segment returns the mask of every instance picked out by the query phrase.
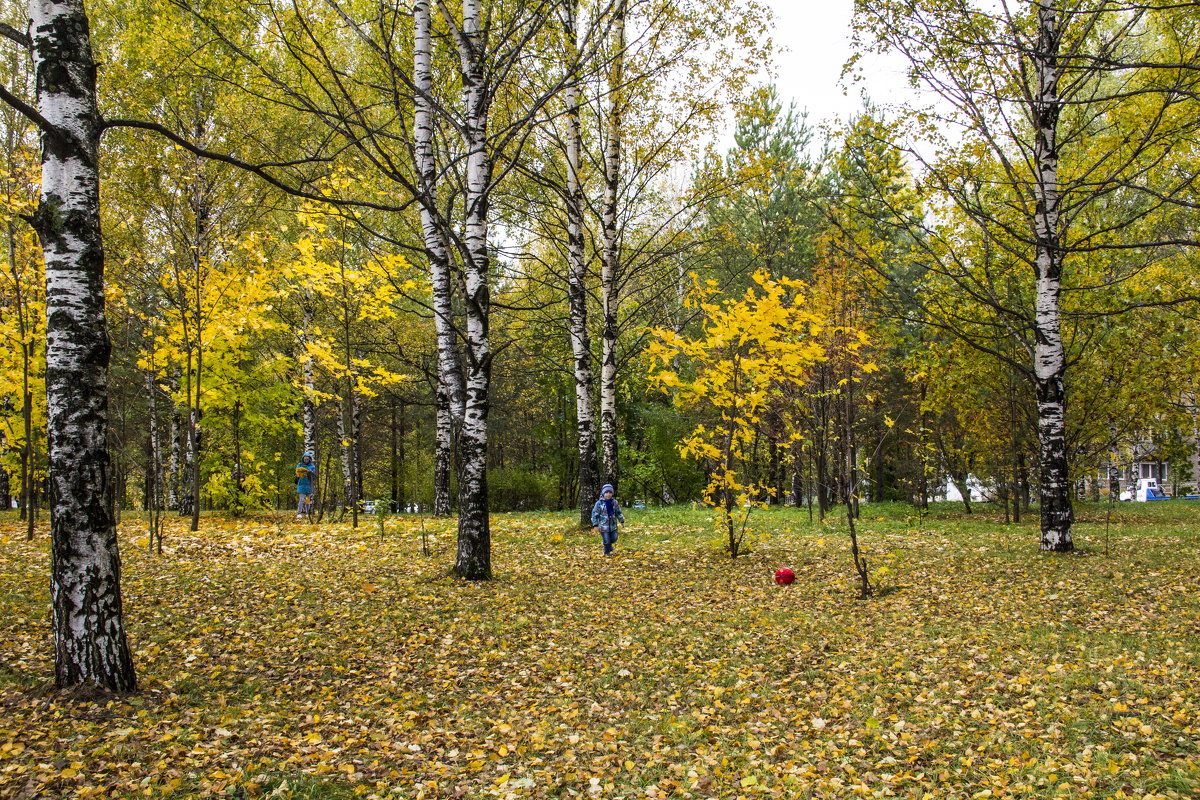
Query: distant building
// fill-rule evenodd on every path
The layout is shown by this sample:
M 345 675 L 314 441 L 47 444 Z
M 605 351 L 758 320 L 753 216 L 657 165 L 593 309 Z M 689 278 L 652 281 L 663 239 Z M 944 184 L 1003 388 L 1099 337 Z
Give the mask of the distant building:
M 1129 449 L 1128 457 L 1120 460 L 1103 463 L 1094 478 L 1099 486 L 1100 494 L 1107 495 L 1111 481 L 1115 478 L 1119 484 L 1116 488 L 1118 492 L 1135 492 L 1140 479 L 1156 479 L 1159 489 L 1170 494 L 1176 489 L 1182 494 L 1192 491 L 1196 485 L 1195 476 L 1200 475 L 1200 449 L 1193 448 L 1190 476 L 1185 469 L 1183 474 L 1173 475 L 1168 461 L 1163 458 L 1153 441 L 1144 439 L 1136 442 Z M 1178 486 L 1173 486 L 1173 479 L 1178 479 Z

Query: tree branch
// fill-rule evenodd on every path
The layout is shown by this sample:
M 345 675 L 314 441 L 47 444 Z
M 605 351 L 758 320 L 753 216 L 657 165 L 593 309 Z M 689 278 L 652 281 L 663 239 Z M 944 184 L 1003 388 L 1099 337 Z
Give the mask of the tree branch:
M 404 210 L 408 204 L 397 206 L 366 201 L 337 198 L 303 189 L 289 184 L 268 172 L 263 165 L 247 162 L 232 155 L 208 150 L 192 143 L 161 124 L 139 120 L 121 119 L 109 119 L 102 122 L 101 133 L 112 128 L 130 128 L 150 131 L 160 135 L 186 150 L 200 157 L 228 164 L 237 168 L 256 175 L 271 185 L 293 196 L 333 205 L 366 208 L 386 212 L 396 212 Z M 290 162 L 294 164 L 307 163 L 303 161 Z
M 4 36 L 27 50 L 32 48 L 32 40 L 28 33 L 19 30 L 5 23 L 0 22 L 0 36 Z
M 4 85 L 0 84 L 0 100 L 12 107 L 40 128 L 45 134 L 53 136 L 63 136 L 62 131 L 55 126 L 39 113 L 38 110 L 10 92 Z

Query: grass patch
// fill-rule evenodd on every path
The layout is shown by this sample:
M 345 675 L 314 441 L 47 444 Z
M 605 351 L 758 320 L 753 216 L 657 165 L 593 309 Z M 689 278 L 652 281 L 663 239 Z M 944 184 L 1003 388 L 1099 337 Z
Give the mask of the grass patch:
M 573 529 L 573 512 L 498 515 L 492 524 L 497 581 L 470 585 L 445 575 L 455 553 L 452 521 L 391 516 L 382 538 L 370 519 L 361 527 L 208 517 L 197 535 L 171 525 L 161 558 L 135 544 L 145 534 L 136 518 L 121 527 L 127 620 L 142 690 L 134 696 L 88 700 L 38 692 L 52 672 L 47 620 L 47 534 L 28 544 L 14 519 L 0 514 L 0 797 L 279 797 L 283 798 L 672 797 L 1191 797 L 1200 781 L 1200 608 L 1194 579 L 1200 506 L 1162 503 L 1117 506 L 1104 541 L 1105 506 L 1080 505 L 1076 537 L 1086 557 L 1039 554 L 1036 521 L 1004 526 L 998 509 L 942 505 L 921 516 L 900 505 L 863 505 L 859 541 L 887 593 L 858 603 L 841 509 L 821 523 L 795 508 L 755 512 L 753 554 L 732 562 L 719 553 L 706 512 L 688 507 L 631 510 L 614 559 L 601 558 L 599 536 Z M 796 570 L 796 584 L 777 588 L 771 578 L 780 565 Z

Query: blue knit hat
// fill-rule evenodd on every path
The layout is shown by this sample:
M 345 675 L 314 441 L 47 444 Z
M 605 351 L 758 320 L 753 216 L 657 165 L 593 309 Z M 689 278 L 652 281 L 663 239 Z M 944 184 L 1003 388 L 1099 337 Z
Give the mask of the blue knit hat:
M 606 484 L 602 487 L 600 492 L 601 496 L 607 492 L 615 492 L 614 487 L 610 484 Z

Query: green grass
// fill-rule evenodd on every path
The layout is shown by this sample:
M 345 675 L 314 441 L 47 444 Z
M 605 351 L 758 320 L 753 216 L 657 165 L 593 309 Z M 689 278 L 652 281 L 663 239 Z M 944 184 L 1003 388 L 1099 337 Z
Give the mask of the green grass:
M 750 555 L 730 562 L 704 509 L 631 509 L 614 559 L 601 558 L 599 536 L 572 529 L 573 514 L 521 513 L 493 518 L 495 581 L 471 585 L 447 577 L 455 546 L 452 522 L 391 516 L 383 539 L 371 517 L 360 527 L 206 518 L 198 535 L 171 526 L 161 558 L 146 552 L 136 518 L 121 528 L 126 614 L 142 689 L 138 695 L 87 701 L 44 692 L 52 667 L 47 624 L 47 540 L 25 543 L 14 519 L 0 514 L 0 796 L 7 797 L 721 797 L 1190 797 L 1200 789 L 1200 608 L 1195 583 L 1200 505 L 1180 503 L 1116 505 L 1106 537 L 1107 506 L 1078 505 L 1077 555 L 1039 554 L 1036 519 L 1007 527 L 994 507 L 938 504 L 925 516 L 896 504 L 863 505 L 859 538 L 872 568 L 888 566 L 875 599 L 857 601 L 842 508 L 821 524 L 794 508 L 754 512 Z M 796 569 L 797 583 L 777 588 L 771 576 L 780 565 Z M 421 525 L 429 535 L 431 555 L 421 555 Z

